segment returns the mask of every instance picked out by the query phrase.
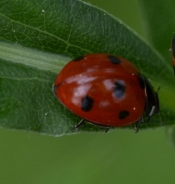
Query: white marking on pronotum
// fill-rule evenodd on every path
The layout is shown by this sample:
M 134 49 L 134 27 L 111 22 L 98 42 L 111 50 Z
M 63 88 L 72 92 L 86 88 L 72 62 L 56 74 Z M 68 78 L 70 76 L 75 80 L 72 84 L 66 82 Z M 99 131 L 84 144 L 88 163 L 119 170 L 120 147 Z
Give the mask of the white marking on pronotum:
M 150 112 L 149 116 L 152 116 L 153 112 L 154 112 L 155 106 L 152 106 L 151 112 Z

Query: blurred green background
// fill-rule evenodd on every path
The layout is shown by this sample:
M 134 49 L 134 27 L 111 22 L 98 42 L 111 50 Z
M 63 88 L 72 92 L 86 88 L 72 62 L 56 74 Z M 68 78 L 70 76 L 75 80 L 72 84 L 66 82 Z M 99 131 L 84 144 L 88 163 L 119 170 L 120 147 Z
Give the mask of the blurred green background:
M 15 131 L 0 129 L 0 183 L 5 184 L 17 184 L 21 183 L 30 184 L 112 184 L 120 183 L 121 184 L 140 183 L 144 184 L 151 183 L 158 184 L 167 182 L 169 184 L 174 183 L 175 177 L 175 151 L 167 138 L 163 127 L 155 130 L 143 130 L 136 134 L 134 132 L 127 130 L 117 130 L 113 132 L 106 133 L 90 133 L 59 137 L 52 137 L 26 132 Z M 87 0 L 87 1 L 104 9 L 119 18 L 137 32 L 143 37 L 146 37 L 147 35 L 143 28 L 139 7 L 136 0 L 117 0 L 100 1 L 98 0 Z

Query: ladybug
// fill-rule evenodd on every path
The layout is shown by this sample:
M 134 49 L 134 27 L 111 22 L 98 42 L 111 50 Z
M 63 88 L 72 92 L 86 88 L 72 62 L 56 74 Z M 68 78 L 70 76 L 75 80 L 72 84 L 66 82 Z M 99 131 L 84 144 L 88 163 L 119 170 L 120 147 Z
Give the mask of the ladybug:
M 122 57 L 105 54 L 90 54 L 75 59 L 69 62 L 60 72 L 56 78 L 53 87 L 54 94 L 64 106 L 83 119 L 73 128 L 77 128 L 83 124 L 85 119 L 91 123 L 106 127 L 106 132 L 111 127 L 116 127 L 125 126 L 130 124 L 134 124 L 137 132 L 139 123 L 143 122 L 143 112 L 148 117 L 147 121 L 149 121 L 151 117 L 159 112 L 159 100 L 157 92 L 154 91 L 150 83 L 144 75 L 140 73 L 138 69 L 130 62 Z
M 171 47 L 172 55 L 172 59 L 174 71 L 174 75 L 175 73 L 175 35 L 172 40 Z

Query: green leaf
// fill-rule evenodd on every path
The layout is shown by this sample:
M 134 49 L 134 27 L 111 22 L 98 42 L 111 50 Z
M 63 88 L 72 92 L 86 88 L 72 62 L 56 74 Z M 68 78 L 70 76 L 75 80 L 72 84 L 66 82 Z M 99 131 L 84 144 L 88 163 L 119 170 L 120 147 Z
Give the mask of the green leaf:
M 171 125 L 173 126 L 167 126 L 165 129 L 166 134 L 169 140 L 175 149 L 175 125 Z
M 73 133 L 71 128 L 81 119 L 73 114 L 59 103 L 52 93 L 52 84 L 57 74 L 64 65 L 71 59 L 89 53 L 107 53 L 119 55 L 130 60 L 148 77 L 155 88 L 162 87 L 159 94 L 160 98 L 161 113 L 155 116 L 149 124 L 144 123 L 139 127 L 144 128 L 161 126 L 160 122 L 167 124 L 172 124 L 175 117 L 174 106 L 172 100 L 175 96 L 174 92 L 174 84 L 173 71 L 171 66 L 166 64 L 164 58 L 153 49 L 134 32 L 116 18 L 110 15 L 106 12 L 98 8 L 78 0 L 22 0 L 6 0 L 0 2 L 0 99 L 0 126 L 5 128 L 18 129 L 37 132 L 52 135 L 60 135 Z M 97 131 L 101 129 L 88 124 L 82 127 L 80 131 Z
M 170 60 L 170 56 L 169 49 L 171 45 L 171 41 L 173 36 L 174 36 L 175 30 L 175 21 L 174 23 L 175 16 L 174 12 L 175 2 L 174 0 L 158 1 L 160 0 L 151 1 L 143 0 L 139 0 L 140 5 L 144 19 L 143 24 L 149 40 L 153 45 L 162 55 L 162 56 L 168 60 L 166 60 L 167 64 L 171 64 Z

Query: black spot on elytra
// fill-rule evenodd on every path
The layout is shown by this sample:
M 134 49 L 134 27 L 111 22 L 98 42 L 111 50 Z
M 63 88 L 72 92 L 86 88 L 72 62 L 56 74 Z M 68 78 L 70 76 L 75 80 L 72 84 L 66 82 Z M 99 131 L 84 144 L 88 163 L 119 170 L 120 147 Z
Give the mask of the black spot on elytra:
M 175 35 L 172 40 L 172 49 L 173 57 L 175 57 Z
M 125 110 L 124 110 L 120 112 L 119 115 L 119 119 L 125 119 L 128 115 L 129 117 L 129 112 Z
M 138 77 L 140 85 L 141 88 L 144 89 L 145 89 L 145 83 L 144 76 L 140 73 L 138 73 Z
M 91 97 L 87 96 L 86 96 L 82 99 L 81 104 L 81 109 L 84 111 L 90 111 L 93 106 L 94 101 L 93 100 Z
M 111 62 L 114 64 L 120 64 L 121 63 L 120 58 L 119 60 L 116 56 L 110 55 L 108 55 L 108 58 L 110 61 Z
M 83 57 L 85 56 L 82 56 L 78 57 L 72 60 L 73 61 L 79 61 L 85 58 Z
M 114 93 L 117 98 L 121 98 L 125 93 L 126 86 L 125 85 L 124 81 L 120 80 L 119 80 L 115 81 L 114 85 L 115 83 L 114 89 Z

